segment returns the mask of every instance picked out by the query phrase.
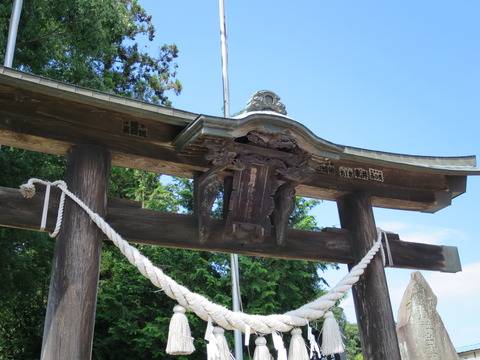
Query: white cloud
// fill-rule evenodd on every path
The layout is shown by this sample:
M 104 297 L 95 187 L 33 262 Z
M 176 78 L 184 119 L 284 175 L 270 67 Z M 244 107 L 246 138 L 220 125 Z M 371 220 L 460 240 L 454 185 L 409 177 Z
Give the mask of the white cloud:
M 387 231 L 398 233 L 403 241 L 407 241 L 439 245 L 448 245 L 457 246 L 461 244 L 463 251 L 468 253 L 463 258 L 471 259 L 471 263 L 463 264 L 463 271 L 455 274 L 436 272 L 422 271 L 422 273 L 438 299 L 437 309 L 455 346 L 463 346 L 477 343 L 480 335 L 480 327 L 478 322 L 480 318 L 480 263 L 474 254 L 478 253 L 478 243 L 473 241 L 466 241 L 472 239 L 466 231 L 458 230 L 439 224 L 420 224 L 408 221 L 377 222 L 378 226 Z M 396 320 L 401 300 L 410 280 L 410 276 L 413 270 L 393 268 L 386 268 L 386 272 L 393 314 Z M 356 322 L 353 300 L 351 296 L 340 304 L 344 309 L 349 321 Z
M 437 231 L 435 232 L 413 232 L 402 234 L 401 239 L 405 241 L 436 245 L 442 244 L 442 242 L 445 236 L 445 233 L 441 231 Z
M 464 234 L 461 232 L 453 229 L 445 228 L 428 228 L 428 229 L 411 232 L 408 232 L 400 237 L 403 240 L 413 242 L 418 242 L 428 244 L 440 245 L 444 245 L 452 243 L 457 243 L 465 238 Z
M 350 291 L 347 298 L 341 302 L 341 305 L 340 305 L 343 309 L 348 321 L 352 323 L 356 323 L 357 322 L 355 309 L 352 294 Z
M 462 328 L 460 329 L 462 333 L 474 333 L 479 331 L 479 328 L 477 327 L 465 327 L 467 328 Z
M 409 225 L 405 223 L 399 222 L 380 222 L 376 225 L 382 229 L 386 231 L 393 232 L 399 232 L 409 227 Z
M 463 241 L 466 237 L 464 233 L 454 229 L 435 226 L 427 226 L 402 222 L 381 222 L 378 226 L 385 230 L 392 232 L 396 232 L 400 235 L 400 239 L 405 241 L 436 245 L 458 244 L 459 241 Z
M 436 273 L 436 272 L 425 274 L 424 275 L 427 281 L 436 295 L 444 301 L 453 300 L 458 303 L 474 301 L 480 303 L 480 262 L 469 264 L 464 266 L 462 271 L 454 274 Z
M 451 339 L 455 346 L 461 346 L 473 344 L 478 342 L 480 331 L 478 324 L 478 319 L 480 319 L 480 262 L 469 264 L 464 266 L 463 271 L 455 274 L 422 271 L 422 274 L 437 297 L 437 310 L 442 319 Z M 388 280 L 392 307 L 395 319 L 404 293 L 410 280 L 411 270 L 393 269 L 386 269 Z
M 457 346 L 461 346 L 473 344 L 478 342 L 480 331 L 478 324 L 480 317 L 480 262 L 469 264 L 464 266 L 463 271 L 455 274 L 433 273 L 425 273 L 424 275 L 427 281 L 438 298 L 437 309 L 453 342 Z

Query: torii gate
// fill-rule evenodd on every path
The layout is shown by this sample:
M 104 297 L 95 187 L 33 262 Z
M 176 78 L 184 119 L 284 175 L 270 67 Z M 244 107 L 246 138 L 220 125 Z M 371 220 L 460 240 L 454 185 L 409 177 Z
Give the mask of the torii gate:
M 251 100 L 244 115 L 234 118 L 223 118 L 194 114 L 61 83 L 0 66 L 0 144 L 68 157 L 66 180 L 70 190 L 106 219 L 125 239 L 133 242 L 173 247 L 272 257 L 353 264 L 363 257 L 377 236 L 372 206 L 427 212 L 435 212 L 449 205 L 453 198 L 465 192 L 467 175 L 480 174 L 475 165 L 475 157 L 424 157 L 386 153 L 337 145 L 317 137 L 302 125 L 285 116 L 285 108 L 274 93 L 267 91 L 259 92 Z M 41 359 L 90 359 L 92 344 L 102 236 L 84 212 L 67 200 L 63 227 L 56 242 Z M 181 215 L 143 209 L 129 201 L 106 198 L 110 164 L 195 179 L 195 215 Z M 380 257 L 375 257 L 353 292 L 365 360 L 401 360 L 383 266 Z M 388 240 L 394 267 L 449 272 L 462 271 L 457 248 L 404 242 L 396 234 L 388 233 Z M 288 218 L 293 210 L 295 195 L 337 201 L 342 229 L 326 229 L 321 232 L 287 229 Z M 38 230 L 43 204 L 42 196 L 24 200 L 17 189 L 0 188 L 0 225 Z M 219 183 L 225 184 L 225 220 L 210 219 L 209 214 Z M 46 230 L 53 230 L 58 201 L 51 199 Z

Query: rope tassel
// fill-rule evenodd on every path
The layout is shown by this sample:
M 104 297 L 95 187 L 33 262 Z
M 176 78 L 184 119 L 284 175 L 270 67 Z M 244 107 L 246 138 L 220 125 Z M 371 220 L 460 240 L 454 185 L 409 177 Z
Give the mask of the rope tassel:
M 220 327 L 216 326 L 218 327 L 214 327 L 213 332 L 215 338 L 218 351 L 218 360 L 229 360 L 233 358 L 233 357 L 229 349 L 227 341 L 224 334 L 224 329 Z
M 288 360 L 309 360 L 309 355 L 306 346 L 305 342 L 302 336 L 302 331 L 300 328 L 296 328 L 291 331 L 292 336 L 290 344 L 288 356 Z
M 324 317 L 325 319 L 322 332 L 322 350 L 324 355 L 330 355 L 334 354 L 343 353 L 345 349 L 345 347 L 342 339 L 342 335 L 338 324 L 332 312 L 328 311 Z
M 124 239 L 98 214 L 88 207 L 85 203 L 69 190 L 64 182 L 56 181 L 51 183 L 38 179 L 32 178 L 25 184 L 21 186 L 21 191 L 24 196 L 33 197 L 35 192 L 34 182 L 58 187 L 62 191 L 57 218 L 57 225 L 52 236 L 60 229 L 62 216 L 60 210 L 63 206 L 66 195 L 77 204 L 89 215 L 91 219 L 102 231 L 119 249 L 138 270 L 169 297 L 183 304 L 191 311 L 198 315 L 201 319 L 213 321 L 228 330 L 237 329 L 243 331 L 250 328 L 254 333 L 269 334 L 273 332 L 286 332 L 297 326 L 304 326 L 306 322 L 318 319 L 324 315 L 326 310 L 332 307 L 358 280 L 381 247 L 381 237 L 379 237 L 372 247 L 356 266 L 352 268 L 346 277 L 330 291 L 311 302 L 299 308 L 280 315 L 251 315 L 239 312 L 233 312 L 220 305 L 214 303 L 203 296 L 192 292 L 165 274 L 161 268 L 154 266 L 152 262 Z M 194 351 L 189 329 L 182 341 L 189 344 L 180 354 L 188 354 Z M 175 352 L 173 345 L 168 347 L 170 351 Z M 179 312 L 185 317 L 184 310 Z M 174 342 L 179 342 L 175 339 L 170 339 Z
M 188 321 L 188 319 L 185 314 L 186 310 L 183 306 L 177 305 L 173 308 L 174 314 L 170 322 L 168 340 L 167 345 L 166 352 L 171 355 L 188 355 L 194 352 L 195 350 Z
M 256 347 L 254 353 L 253 360 L 273 360 L 273 358 L 270 353 L 268 348 L 266 345 L 267 341 L 266 341 L 265 337 L 261 336 L 262 337 L 258 337 L 255 341 Z

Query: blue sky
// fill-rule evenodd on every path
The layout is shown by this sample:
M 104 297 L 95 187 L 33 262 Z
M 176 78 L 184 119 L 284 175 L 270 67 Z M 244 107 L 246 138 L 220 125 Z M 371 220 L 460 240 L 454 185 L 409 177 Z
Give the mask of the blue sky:
M 447 156 L 480 155 L 480 28 L 479 24 L 480 2 L 475 0 L 371 1 L 274 1 L 226 1 L 228 37 L 231 113 L 243 109 L 251 95 L 258 90 L 270 89 L 281 97 L 290 117 L 303 124 L 318 136 L 334 143 L 375 150 L 416 155 Z M 469 177 L 467 193 L 455 199 L 451 206 L 434 214 L 375 209 L 377 225 L 389 231 L 397 232 L 404 240 L 458 246 L 464 271 L 457 274 L 422 272 L 438 297 L 438 310 L 456 347 L 480 343 L 480 241 L 478 232 L 480 189 L 480 177 Z M 171 98 L 175 108 L 210 115 L 222 116 L 222 88 L 218 1 L 179 0 L 166 2 L 139 0 L 152 16 L 157 29 L 156 42 L 147 49 L 153 53 L 164 43 L 176 43 L 180 50 L 178 76 L 184 87 L 181 96 Z M 386 269 L 393 310 L 395 315 L 412 271 Z M 340 226 L 335 203 L 324 202 L 314 211 L 321 226 Z M 333 286 L 347 272 L 344 268 L 327 276 Z M 351 321 L 356 321 L 350 297 L 343 305 Z

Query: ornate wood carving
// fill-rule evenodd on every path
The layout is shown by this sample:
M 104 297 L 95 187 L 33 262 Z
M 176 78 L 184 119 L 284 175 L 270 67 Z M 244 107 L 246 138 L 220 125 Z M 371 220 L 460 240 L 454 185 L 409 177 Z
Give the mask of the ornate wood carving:
M 278 169 L 278 173 L 282 175 L 284 179 L 290 180 L 296 183 L 302 182 L 307 180 L 311 175 L 315 170 L 307 165 L 307 164 L 303 163 L 299 165 L 295 165 L 285 166 Z
M 275 208 L 271 218 L 276 231 L 276 237 L 277 245 L 282 246 L 286 245 L 289 217 L 293 212 L 295 208 L 295 202 L 296 194 L 295 187 L 297 183 L 293 181 L 288 181 L 279 187 L 274 197 L 275 204 Z
M 218 194 L 218 188 L 219 184 L 218 180 L 218 176 L 214 171 L 209 171 L 200 176 L 196 181 L 195 192 L 195 211 L 198 217 L 199 238 L 200 242 L 204 242 L 208 239 L 210 223 L 210 215 L 213 204 Z
M 372 195 L 372 205 L 377 207 L 427 212 L 436 212 L 450 205 L 452 199 L 466 191 L 466 180 L 468 175 L 480 174 L 479 169 L 475 168 L 475 157 L 420 157 L 352 148 L 331 143 L 317 137 L 291 119 L 272 113 L 248 113 L 233 119 L 225 119 L 158 106 L 57 82 L 3 67 L 0 71 L 0 144 L 29 150 L 66 156 L 71 146 L 88 143 L 105 147 L 112 153 L 112 165 L 156 172 L 160 174 L 193 178 L 198 171 L 206 172 L 210 164 L 205 159 L 206 152 L 205 143 L 220 142 L 233 136 L 245 136 L 244 141 L 236 142 L 235 149 L 249 141 L 250 146 L 260 146 L 246 138 L 248 132 L 255 129 L 256 124 L 261 130 L 270 129 L 280 137 L 291 131 L 300 148 L 314 152 L 310 164 L 328 159 L 333 163 L 318 167 L 311 178 L 296 187 L 297 195 L 335 201 L 340 196 L 351 191 L 363 191 Z M 298 154 L 293 149 L 262 147 L 271 151 L 281 150 L 285 159 Z M 355 169 L 361 169 L 356 177 L 353 173 Z M 353 169 L 340 172 L 340 167 Z M 221 182 L 226 173 L 219 173 Z M 368 171 L 368 179 L 364 170 Z
M 218 177 L 218 173 L 233 163 L 236 153 L 229 150 L 231 142 L 224 142 L 221 147 L 217 148 L 208 145 L 209 151 L 205 159 L 211 162 L 213 166 L 206 172 L 195 179 L 195 212 L 198 217 L 199 229 L 199 236 L 200 242 L 204 242 L 208 239 L 210 224 L 210 215 L 213 204 L 218 194 L 219 181 Z
M 210 170 L 198 178 L 196 192 L 197 213 L 199 220 L 199 232 L 201 241 L 206 241 L 208 237 L 210 220 L 210 214 L 213 203 L 217 195 L 218 183 L 218 172 L 223 171 L 232 171 L 232 180 L 231 193 L 226 195 L 229 200 L 226 214 L 225 237 L 239 239 L 243 241 L 261 242 L 271 234 L 272 225 L 275 229 L 277 244 L 284 246 L 287 236 L 288 222 L 295 205 L 295 187 L 298 183 L 306 180 L 314 170 L 307 165 L 308 154 L 299 149 L 294 137 L 290 134 L 267 131 L 261 128 L 248 133 L 241 143 L 226 142 L 221 144 L 203 144 L 210 150 L 206 158 L 213 165 Z
M 278 149 L 298 149 L 297 143 L 293 137 L 290 134 L 286 133 L 273 132 L 260 129 L 254 131 L 250 131 L 247 135 L 247 139 L 253 144 L 258 145 L 264 147 L 268 147 Z
M 206 251 L 214 251 L 268 257 L 313 261 L 352 263 L 353 258 L 349 231 L 332 227 L 319 232 L 307 232 L 303 230 L 289 229 L 287 242 L 284 247 L 276 246 L 272 236 L 262 243 L 225 241 L 222 239 L 225 227 L 225 221 L 220 219 L 212 219 L 208 243 L 199 243 L 198 238 L 198 220 L 196 216 L 143 209 L 141 203 L 125 199 L 109 198 L 106 221 L 127 241 L 142 244 Z M 455 273 L 462 270 L 457 247 L 432 245 L 402 241 L 397 234 L 387 233 L 389 244 L 393 259 L 393 268 L 415 269 Z M 23 197 L 18 189 L 0 187 L 0 206 L 4 211 L 0 211 L 0 225 L 37 231 L 39 227 L 38 219 L 42 217 L 45 189 L 42 185 L 37 187 L 36 196 L 29 199 Z M 45 231 L 52 232 L 55 226 L 60 194 L 58 189 L 52 188 Z
M 286 110 L 285 105 L 279 102 L 280 97 L 271 91 L 266 90 L 262 90 L 255 93 L 249 101 L 248 101 L 246 109 L 247 112 L 254 111 L 263 111 L 268 110 L 276 112 L 285 115 L 287 114 Z

